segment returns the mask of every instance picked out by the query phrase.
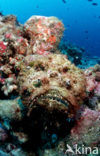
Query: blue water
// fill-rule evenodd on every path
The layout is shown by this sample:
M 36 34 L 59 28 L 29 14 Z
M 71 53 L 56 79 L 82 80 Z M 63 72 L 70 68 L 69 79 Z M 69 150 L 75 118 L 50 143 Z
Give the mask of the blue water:
M 3 13 L 4 15 L 9 14 L 13 14 L 17 16 L 19 21 L 22 23 L 24 23 L 30 16 L 35 15 L 54 16 L 56 16 L 62 20 L 65 26 L 64 39 L 76 44 L 77 45 L 82 47 L 86 49 L 86 51 L 90 53 L 91 55 L 100 56 L 100 0 L 94 0 L 91 2 L 90 2 L 87 0 L 66 0 L 66 3 L 61 2 L 64 0 L 0 0 L 0 9 Z M 97 2 L 99 4 L 96 6 L 92 5 L 93 2 Z

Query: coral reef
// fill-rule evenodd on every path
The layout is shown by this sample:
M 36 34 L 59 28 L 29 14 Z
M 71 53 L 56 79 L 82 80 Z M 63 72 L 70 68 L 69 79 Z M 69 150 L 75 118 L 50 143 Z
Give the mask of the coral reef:
M 49 155 L 59 156 L 66 155 L 66 144 L 73 146 L 75 143 L 79 145 L 84 144 L 93 148 L 94 145 L 99 148 L 100 137 L 100 120 L 99 122 L 100 114 L 100 66 L 98 65 L 82 70 L 77 67 L 86 68 L 87 62 L 83 61 L 83 57 L 84 49 L 63 42 L 59 45 L 64 29 L 64 25 L 59 19 L 55 17 L 33 16 L 22 26 L 13 15 L 5 16 L 0 15 L 0 155 L 9 156 L 51 156 Z M 95 61 L 99 64 L 99 60 Z
M 19 70 L 19 64 L 22 59 L 27 55 L 38 53 L 44 55 L 42 54 L 47 54 L 50 52 L 56 51 L 61 38 L 63 33 L 64 27 L 61 21 L 54 17 L 47 17 L 37 16 L 33 16 L 26 22 L 24 26 L 23 26 L 17 22 L 16 17 L 12 15 L 8 15 L 10 16 L 1 16 L 0 21 L 0 47 L 0 66 L 1 64 L 0 71 L 0 79 L 1 89 L 4 94 L 7 95 L 11 93 L 16 91 L 17 93 L 16 78 L 17 77 Z M 10 77 L 13 79 L 12 82 L 8 82 Z
M 93 56 L 82 47 L 76 46 L 78 45 L 73 44 L 68 41 L 66 41 L 63 39 L 62 39 L 59 45 L 59 49 L 63 55 L 64 54 L 67 55 L 69 60 L 73 63 L 78 67 L 82 69 L 86 69 L 90 67 L 97 65 L 95 64 L 100 64 L 100 58 L 96 56 Z
M 82 65 L 82 61 L 83 55 L 85 51 L 84 49 L 79 47 L 75 45 L 70 44 L 67 40 L 67 42 L 62 40 L 59 45 L 59 48 L 61 52 L 62 53 L 68 56 L 68 59 L 77 66 L 78 66 Z
M 22 37 L 21 38 L 23 28 L 17 21 L 15 16 L 11 15 L 7 16 L 4 16 L 0 17 L 0 87 L 1 97 L 2 99 L 4 95 L 7 96 L 9 96 L 10 93 L 15 92 L 16 92 L 17 88 L 16 83 L 16 77 L 19 71 L 17 67 L 18 67 L 19 61 L 23 58 L 23 54 L 20 52 L 19 47 L 21 48 L 21 43 L 19 46 L 19 41 Z M 26 39 L 22 39 L 25 41 L 26 41 Z M 22 48 L 25 49 L 25 47 Z

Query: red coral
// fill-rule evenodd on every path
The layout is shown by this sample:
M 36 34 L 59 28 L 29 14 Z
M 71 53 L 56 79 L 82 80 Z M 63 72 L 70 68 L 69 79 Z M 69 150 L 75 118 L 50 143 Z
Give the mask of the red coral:
M 100 119 L 99 121 L 100 116 L 100 112 L 96 111 L 86 108 L 85 109 L 82 114 L 81 117 L 77 122 L 77 123 L 74 128 L 72 128 L 71 132 L 71 136 L 74 137 L 75 137 L 79 138 L 81 135 L 81 138 L 83 134 L 84 136 L 87 131 L 88 133 L 88 129 L 92 127 L 94 127 L 94 126 L 97 122 L 98 126 L 100 123 Z
M 56 43 L 56 36 L 52 35 L 48 38 L 47 42 L 51 42 L 49 43 L 54 44 Z
M 94 91 L 95 90 L 97 86 L 97 82 L 95 80 L 95 78 L 94 78 L 90 76 L 91 77 L 88 77 L 86 78 L 87 84 L 86 88 L 87 86 L 87 91 L 90 92 Z
M 0 53 L 5 53 L 6 48 L 7 48 L 1 40 L 0 45 Z
M 0 77 L 0 83 L 3 84 L 4 84 L 5 80 L 5 79 Z

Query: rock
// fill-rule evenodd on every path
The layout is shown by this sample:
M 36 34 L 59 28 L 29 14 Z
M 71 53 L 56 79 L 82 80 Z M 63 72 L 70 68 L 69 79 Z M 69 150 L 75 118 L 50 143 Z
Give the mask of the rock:
M 98 81 L 100 81 L 100 72 L 96 72 L 95 80 Z
M 1 149 L 0 151 L 0 155 L 3 156 L 9 156 L 9 154 L 7 154 L 7 153 L 2 151 Z
M 0 100 L 0 118 L 3 119 L 8 119 L 9 121 L 12 120 L 20 120 L 22 117 L 20 104 L 19 106 L 18 101 L 17 99 L 13 100 Z
M 32 54 L 47 54 L 49 52 L 55 52 L 60 41 L 64 30 L 64 25 L 62 23 L 58 18 L 54 17 L 35 16 L 33 16 L 25 23 L 24 27 L 26 35 L 30 40 L 30 45 L 32 49 L 31 55 Z
M 100 123 L 100 119 L 99 121 L 100 116 L 100 112 L 96 111 L 86 108 L 85 109 L 82 114 L 80 119 L 78 120 L 76 125 L 71 131 L 71 139 L 72 139 L 71 141 L 74 145 L 74 143 L 79 144 L 80 144 L 80 145 L 84 143 L 85 146 L 90 147 L 98 147 L 98 146 L 100 139 L 100 130 L 99 132 L 100 125 L 99 127 Z
M 84 73 L 86 78 L 86 84 L 87 82 L 86 89 L 88 94 L 87 95 L 89 101 L 89 105 L 91 109 L 92 107 L 95 103 L 95 110 L 99 109 L 100 97 L 100 83 L 99 78 L 100 74 L 99 76 L 100 72 L 100 65 L 96 65 L 93 67 L 89 67 L 91 68 L 86 69 Z
M 29 156 L 27 154 L 20 149 L 14 149 L 16 150 L 12 150 L 11 155 L 16 156 Z
M 6 129 L 3 127 L 1 123 L 0 124 L 0 142 L 2 142 L 6 141 L 8 137 Z

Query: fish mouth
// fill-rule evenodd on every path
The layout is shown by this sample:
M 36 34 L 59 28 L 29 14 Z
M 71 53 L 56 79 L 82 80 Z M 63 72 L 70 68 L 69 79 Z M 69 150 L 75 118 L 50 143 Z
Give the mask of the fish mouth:
M 52 115 L 55 115 L 55 113 L 64 115 L 65 117 L 69 115 L 70 113 L 71 105 L 69 101 L 64 97 L 62 95 L 59 91 L 52 92 L 50 90 L 48 93 L 44 94 L 42 94 L 36 97 L 28 108 L 29 108 L 28 111 L 29 109 L 28 115 L 32 114 L 36 114 L 32 112 L 34 112 L 38 110 L 41 114 L 41 112 L 44 113 L 45 111 L 45 114 L 49 114 L 52 113 Z
M 38 96 L 35 100 L 36 100 L 36 104 L 37 103 L 43 106 L 43 105 L 47 107 L 51 107 L 50 106 L 53 108 L 57 107 L 55 108 L 59 107 L 68 109 L 70 102 L 62 96 L 60 92 L 57 90 L 50 90 L 49 92 L 43 95 Z
M 40 98 L 41 100 L 45 100 L 46 99 L 57 102 L 58 103 L 62 104 L 67 107 L 69 106 L 69 104 L 67 100 L 65 100 L 62 98 L 55 96 L 57 97 L 53 96 L 45 96 Z
M 45 94 L 38 95 L 37 98 L 36 96 L 34 100 L 33 98 L 33 102 L 28 106 L 29 110 L 29 115 L 31 111 L 32 110 L 38 109 L 42 110 L 43 109 L 48 112 L 55 112 L 55 111 L 63 113 L 68 114 L 69 110 L 71 106 L 69 101 L 63 97 L 61 93 L 57 90 L 48 90 L 50 91 Z

